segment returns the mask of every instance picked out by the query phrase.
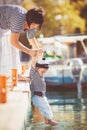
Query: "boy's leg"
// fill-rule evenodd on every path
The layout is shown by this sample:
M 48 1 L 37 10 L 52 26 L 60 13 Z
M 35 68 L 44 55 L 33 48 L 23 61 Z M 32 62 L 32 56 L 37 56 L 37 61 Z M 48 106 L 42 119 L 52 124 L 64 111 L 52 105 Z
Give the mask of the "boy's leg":
M 41 112 L 41 114 L 45 117 L 49 119 L 51 119 L 53 116 L 50 105 L 49 104 L 46 97 L 45 96 L 41 97 L 42 96 L 36 96 L 36 94 L 33 98 L 33 104 L 37 107 L 38 107 Z
M 43 116 L 45 120 L 45 123 L 48 124 L 53 125 L 54 126 L 58 124 L 56 121 L 52 120 L 53 115 L 51 109 L 51 108 L 46 97 L 45 96 L 43 97 L 38 96 L 34 96 L 33 101 L 34 104 L 38 107 L 41 112 L 41 113 Z

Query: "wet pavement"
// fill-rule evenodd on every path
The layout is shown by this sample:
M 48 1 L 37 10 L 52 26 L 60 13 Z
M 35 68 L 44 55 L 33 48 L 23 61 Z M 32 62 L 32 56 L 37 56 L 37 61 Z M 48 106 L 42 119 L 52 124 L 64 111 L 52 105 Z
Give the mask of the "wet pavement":
M 47 125 L 45 124 L 43 118 L 40 114 L 38 109 L 36 108 L 33 109 L 33 119 L 29 122 L 29 126 L 25 129 L 28 130 L 87 130 L 87 92 L 85 91 L 84 91 L 81 99 L 78 99 L 77 96 L 77 92 L 75 91 L 71 91 L 65 92 L 67 91 L 63 92 L 63 91 L 58 92 L 60 91 L 56 92 L 47 92 L 47 96 L 52 109 L 52 110 L 54 117 L 55 120 L 58 121 L 58 126 L 51 127 L 53 126 Z

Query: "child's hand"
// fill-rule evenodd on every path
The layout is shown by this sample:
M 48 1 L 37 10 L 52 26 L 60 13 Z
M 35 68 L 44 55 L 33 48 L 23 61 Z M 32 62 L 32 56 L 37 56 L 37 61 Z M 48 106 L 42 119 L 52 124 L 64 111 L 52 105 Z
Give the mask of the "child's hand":
M 37 50 L 33 49 L 32 49 L 30 53 L 29 51 L 29 55 L 32 57 L 36 57 L 38 52 L 38 48 Z
M 42 48 L 38 49 L 37 55 L 37 59 L 41 59 L 42 58 L 44 53 Z

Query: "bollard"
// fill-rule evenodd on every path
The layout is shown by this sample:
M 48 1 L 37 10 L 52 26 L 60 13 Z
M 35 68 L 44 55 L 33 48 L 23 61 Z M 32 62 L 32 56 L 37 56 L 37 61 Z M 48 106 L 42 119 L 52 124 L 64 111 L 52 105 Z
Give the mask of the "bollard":
M 27 64 L 22 64 L 21 68 L 22 66 L 22 73 L 23 75 L 28 68 L 29 70 L 29 65 Z
M 22 74 L 24 74 L 26 69 L 24 64 L 20 67 L 22 67 Z
M 7 101 L 7 78 L 8 80 L 7 76 L 3 75 L 0 75 L 0 103 L 6 103 Z
M 18 79 L 18 75 L 17 70 L 18 69 L 14 68 L 12 70 L 12 88 L 13 90 L 14 86 L 17 86 Z

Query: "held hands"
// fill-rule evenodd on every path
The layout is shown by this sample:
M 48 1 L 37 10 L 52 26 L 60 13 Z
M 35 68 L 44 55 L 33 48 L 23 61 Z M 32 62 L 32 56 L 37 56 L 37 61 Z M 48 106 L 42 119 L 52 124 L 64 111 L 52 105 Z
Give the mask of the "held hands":
M 39 48 L 41 49 L 32 49 L 31 52 L 28 53 L 32 56 L 31 57 L 39 59 L 43 57 L 43 49 Z
M 42 59 L 43 55 L 43 50 L 41 48 L 39 49 L 36 51 L 37 50 L 32 50 L 32 52 L 35 52 L 31 54 L 32 58 L 32 66 L 35 67 L 36 65 L 36 61 L 40 59 Z
M 33 49 L 28 51 L 30 52 L 28 54 L 32 57 L 36 57 L 37 53 L 38 53 L 38 49 Z

